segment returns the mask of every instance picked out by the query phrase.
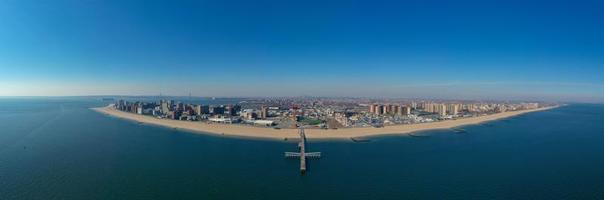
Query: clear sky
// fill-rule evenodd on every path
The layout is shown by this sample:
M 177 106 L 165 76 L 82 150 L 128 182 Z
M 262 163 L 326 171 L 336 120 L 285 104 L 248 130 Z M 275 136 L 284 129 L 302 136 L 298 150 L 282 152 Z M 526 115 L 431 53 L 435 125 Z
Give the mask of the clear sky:
M 604 1 L 426 1 L 246 1 L 203 1 L 55 0 L 51 1 L 3 0 L 0 4 L 0 96 L 93 95 L 115 94 L 122 95 L 157 95 L 234 96 L 293 96 L 297 95 L 474 99 L 522 99 L 603 102 L 604 96 Z

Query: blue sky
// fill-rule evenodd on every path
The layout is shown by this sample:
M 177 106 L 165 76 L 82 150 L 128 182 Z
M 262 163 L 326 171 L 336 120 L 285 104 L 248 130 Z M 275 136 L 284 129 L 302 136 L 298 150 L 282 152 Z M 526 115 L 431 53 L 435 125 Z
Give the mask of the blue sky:
M 132 95 L 181 95 L 212 96 L 288 96 L 307 95 L 471 99 L 550 100 L 604 102 L 604 11 L 604 2 L 598 1 L 281 1 L 121 1 L 68 0 L 46 1 L 8 0 L 0 2 L 0 96 L 92 95 L 107 94 Z

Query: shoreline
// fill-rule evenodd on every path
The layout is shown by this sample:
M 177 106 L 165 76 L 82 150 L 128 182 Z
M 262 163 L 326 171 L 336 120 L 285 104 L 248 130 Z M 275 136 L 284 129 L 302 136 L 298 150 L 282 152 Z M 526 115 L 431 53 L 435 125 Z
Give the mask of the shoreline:
M 273 139 L 280 140 L 298 138 L 298 129 L 278 129 L 228 124 L 211 124 L 199 122 L 173 120 L 171 119 L 161 119 L 150 116 L 140 115 L 117 110 L 110 105 L 105 107 L 91 108 L 92 110 L 115 117 L 135 121 L 141 123 L 163 126 L 163 127 L 186 130 L 198 134 L 263 139 Z M 490 121 L 498 120 L 532 112 L 537 112 L 556 108 L 559 106 L 554 106 L 528 110 L 512 111 L 482 116 L 426 123 L 393 125 L 380 128 L 369 127 L 353 128 L 343 128 L 334 130 L 316 129 L 306 129 L 306 137 L 310 139 L 340 139 L 349 140 L 352 138 L 363 138 L 375 136 L 394 135 L 408 135 L 415 132 L 430 130 L 447 129 L 468 125 L 478 124 Z

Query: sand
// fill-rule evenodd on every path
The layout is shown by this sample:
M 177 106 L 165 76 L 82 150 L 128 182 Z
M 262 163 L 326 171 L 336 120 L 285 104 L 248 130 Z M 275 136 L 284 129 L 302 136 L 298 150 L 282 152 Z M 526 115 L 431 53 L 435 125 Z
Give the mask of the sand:
M 277 129 L 234 124 L 222 124 L 202 122 L 172 120 L 170 119 L 161 119 L 150 116 L 140 115 L 117 110 L 110 105 L 110 106 L 91 109 L 105 114 L 124 119 L 132 120 L 138 122 L 191 131 L 195 133 L 223 136 L 249 137 L 254 138 L 284 140 L 284 138 L 299 138 L 298 129 Z M 531 110 L 512 111 L 482 116 L 426 123 L 385 126 L 381 128 L 368 127 L 331 129 L 327 130 L 323 129 L 305 129 L 306 137 L 310 139 L 345 139 L 383 135 L 401 135 L 421 131 L 439 129 L 447 129 L 466 125 L 477 124 L 489 121 L 501 119 L 519 115 L 526 113 L 546 110 L 556 107 L 545 107 Z

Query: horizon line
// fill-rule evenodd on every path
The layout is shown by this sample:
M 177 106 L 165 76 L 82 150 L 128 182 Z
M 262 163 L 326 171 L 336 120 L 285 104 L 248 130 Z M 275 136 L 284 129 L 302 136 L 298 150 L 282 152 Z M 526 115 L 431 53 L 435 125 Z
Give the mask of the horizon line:
M 411 97 L 378 97 L 356 96 L 316 96 L 308 95 L 286 96 L 217 96 L 173 95 L 110 95 L 105 94 L 101 95 L 58 95 L 54 96 L 46 95 L 0 95 L 0 98 L 61 98 L 65 97 L 69 98 L 86 97 L 127 97 L 131 98 L 142 97 L 161 97 L 184 98 L 230 98 L 297 98 L 302 97 L 325 98 L 347 98 L 358 99 L 381 100 L 427 100 L 435 100 L 458 101 L 503 101 L 516 102 L 523 101 L 530 102 L 561 103 L 579 103 L 600 104 L 604 104 L 604 101 L 563 101 L 541 100 L 521 100 L 499 99 L 495 98 L 473 99 L 464 99 L 442 98 L 433 98 Z

